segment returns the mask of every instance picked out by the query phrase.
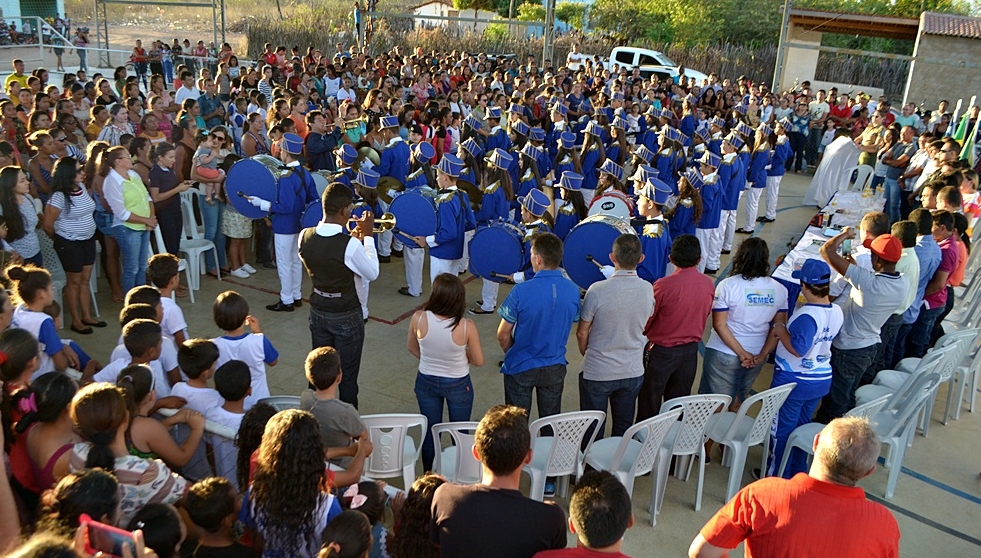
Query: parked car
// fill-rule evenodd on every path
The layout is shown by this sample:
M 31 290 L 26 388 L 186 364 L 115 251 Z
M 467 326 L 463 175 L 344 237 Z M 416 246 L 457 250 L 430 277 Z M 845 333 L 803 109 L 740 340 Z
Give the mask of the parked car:
M 679 65 L 661 52 L 649 49 L 630 47 L 617 47 L 612 50 L 609 59 L 609 64 L 617 64 L 628 68 L 639 67 L 642 77 L 649 78 L 653 73 L 662 79 L 668 77 L 674 78 L 680 74 Z M 699 85 L 709 77 L 701 72 L 685 67 L 684 72 L 689 79 L 694 79 Z

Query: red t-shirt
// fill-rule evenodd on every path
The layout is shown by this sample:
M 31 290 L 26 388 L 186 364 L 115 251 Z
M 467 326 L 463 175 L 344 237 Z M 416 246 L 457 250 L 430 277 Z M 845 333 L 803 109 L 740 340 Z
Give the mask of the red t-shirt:
M 769 477 L 753 483 L 739 491 L 701 530 L 701 535 L 713 546 L 730 549 L 745 540 L 745 558 L 890 558 L 898 556 L 900 534 L 897 522 L 889 510 L 880 504 L 867 500 L 863 488 L 842 486 L 818 480 L 800 472 L 791 480 Z
M 541 551 L 535 554 L 532 558 L 631 558 L 619 552 L 610 553 L 602 552 L 583 547 Z
M 665 347 L 673 347 L 701 340 L 705 331 L 707 319 L 710 314 L 715 294 L 715 287 L 712 280 L 698 271 L 696 267 L 678 269 L 670 275 L 657 280 L 653 285 L 655 301 L 654 312 L 645 329 L 645 335 L 655 344 Z
M 843 107 L 839 105 L 836 105 L 831 108 L 829 116 L 847 119 L 852 117 L 852 109 L 846 105 Z

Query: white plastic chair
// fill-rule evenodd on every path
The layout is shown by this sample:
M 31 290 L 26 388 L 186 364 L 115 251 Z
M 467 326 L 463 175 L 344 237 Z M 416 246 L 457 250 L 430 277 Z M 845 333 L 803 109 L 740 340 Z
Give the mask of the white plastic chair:
M 874 167 L 867 165 L 856 165 L 843 170 L 841 176 L 846 177 L 847 182 L 842 189 L 854 191 L 862 191 L 871 181 L 874 171 Z M 851 181 L 851 177 L 857 170 L 857 175 L 854 182 Z
M 681 420 L 672 425 L 672 430 L 661 446 L 659 453 L 659 463 L 668 464 L 673 456 L 690 458 L 698 454 L 699 466 L 695 505 L 695 511 L 700 511 L 703 489 L 706 456 L 705 451 L 706 434 L 718 412 L 726 408 L 732 400 L 728 395 L 716 394 L 704 394 L 679 397 L 667 401 L 662 405 L 660 413 L 663 414 L 678 409 L 682 410 Z M 659 514 L 662 506 L 667 482 L 669 466 L 658 467 L 655 489 L 652 493 L 652 500 L 649 507 L 652 515 Z M 689 458 L 684 478 L 686 483 L 690 475 L 693 462 Z M 680 458 L 675 471 L 679 471 L 683 466 Z
M 883 444 L 888 446 L 889 450 L 885 459 L 885 466 L 889 471 L 885 499 L 893 498 L 907 448 L 911 442 L 916 428 L 916 417 L 939 384 L 941 375 L 937 372 L 931 372 L 919 376 L 911 390 L 911 396 L 905 400 L 899 409 L 884 409 L 878 413 L 872 422 Z
M 756 394 L 746 399 L 736 413 L 726 412 L 719 416 L 708 438 L 726 447 L 724 458 L 731 457 L 729 481 L 725 501 L 729 501 L 742 485 L 742 479 L 749 447 L 759 444 L 763 445 L 761 470 L 765 470 L 769 452 L 770 432 L 774 418 L 792 390 L 796 387 L 796 383 L 789 383 Z M 748 416 L 748 411 L 757 403 L 762 404 L 756 418 Z
M 581 476 L 584 453 L 588 452 L 589 448 L 597 433 L 599 424 L 605 420 L 605 411 L 575 411 L 540 418 L 531 423 L 530 428 L 533 437 L 532 444 L 533 453 L 531 462 L 522 468 L 531 476 L 531 487 L 529 497 L 538 501 L 544 501 L 546 477 L 559 477 L 559 494 L 564 495 L 567 491 L 569 475 Z M 550 426 L 554 434 L 550 436 L 542 435 L 542 430 Z
M 948 388 L 946 407 L 942 423 L 946 425 L 949 419 L 954 390 L 953 380 L 961 364 L 968 356 L 972 347 L 976 346 L 981 337 L 981 328 L 971 328 L 945 334 L 937 342 L 934 350 L 951 345 L 955 347 L 943 360 L 938 370 L 941 376 L 940 383 L 952 382 Z M 898 389 L 904 382 L 908 375 L 914 372 L 922 359 L 914 358 L 906 358 L 898 363 L 895 370 L 882 370 L 876 376 L 873 384 Z M 925 420 L 922 427 L 925 437 L 928 430 L 929 418 L 932 414 L 934 400 L 927 400 L 925 408 Z
M 189 286 L 188 291 L 191 303 L 195 303 L 195 299 L 191 273 L 189 271 L 187 260 L 178 257 L 178 274 L 183 271 Z M 162 233 L 159 227 L 155 227 L 153 231 L 156 247 L 155 251 L 153 248 L 153 243 L 151 243 L 151 253 L 156 254 L 165 253 L 166 251 L 163 239 Z M 174 298 L 174 293 L 172 293 L 172 298 Z
M 785 447 L 777 473 L 777 477 L 783 477 L 791 453 L 794 447 L 804 452 L 813 457 L 813 440 L 823 429 L 826 425 L 821 423 L 813 422 L 798 427 L 792 432 Z M 892 396 L 887 395 L 858 406 L 846 413 L 846 417 L 864 418 L 871 422 L 875 416 L 887 403 Z
M 372 479 L 385 479 L 403 477 L 405 491 L 409 489 L 416 477 L 416 464 L 421 452 L 421 441 L 427 430 L 427 418 L 419 414 L 379 414 L 362 416 L 361 418 L 367 429 L 374 449 L 366 463 L 364 475 Z M 409 433 L 409 429 L 420 427 L 420 442 L 416 442 Z
M 680 407 L 637 423 L 624 432 L 623 436 L 604 438 L 593 443 L 587 452 L 584 459 L 585 463 L 595 469 L 608 471 L 616 475 L 631 496 L 635 480 L 639 476 L 652 472 L 652 478 L 656 480 L 658 469 L 666 469 L 670 465 L 659 457 L 661 447 L 666 441 L 682 412 Z M 653 527 L 656 522 L 656 513 L 652 508 L 650 516 L 650 523 Z M 657 483 L 652 481 L 652 502 L 655 498 Z
M 182 214 L 184 223 L 184 234 L 180 242 L 179 250 L 186 255 L 189 268 L 189 280 L 192 276 L 195 284 L 187 286 L 192 290 L 200 288 L 200 277 L 205 271 L 202 260 L 206 252 L 213 251 L 216 263 L 218 259 L 218 253 L 215 244 L 210 240 L 205 239 L 197 224 L 193 206 L 194 196 L 200 196 L 201 192 L 193 187 L 180 193 Z M 215 271 L 220 281 L 220 268 Z
M 954 406 L 953 417 L 955 420 L 959 420 L 966 393 L 969 395 L 968 400 L 968 408 L 969 412 L 975 412 L 976 395 L 978 390 L 979 375 L 981 374 L 981 347 L 973 346 L 974 354 L 967 362 L 966 366 L 958 366 L 955 371 L 954 380 L 954 384 L 958 386 L 957 404 Z
M 275 408 L 277 412 L 280 411 L 290 409 L 300 409 L 300 396 L 272 396 L 266 398 L 260 399 L 258 403 L 264 403 L 270 405 Z
M 474 458 L 472 450 L 474 443 L 474 433 L 479 423 L 469 421 L 434 424 L 431 429 L 434 442 L 437 449 L 435 454 L 434 471 L 456 484 L 472 484 L 482 481 L 482 468 L 480 462 Z M 450 435 L 452 445 L 442 448 L 442 437 L 444 433 Z
M 221 424 L 205 420 L 205 434 L 198 451 L 185 466 L 181 468 L 181 474 L 187 478 L 198 480 L 215 475 L 225 477 L 237 486 L 236 478 L 237 452 L 234 446 L 234 442 L 237 435 L 236 431 Z M 205 448 L 205 444 L 213 446 L 214 470 L 208 460 Z M 158 409 L 159 414 L 169 417 L 177 413 L 180 409 Z M 235 451 L 222 451 L 230 449 Z

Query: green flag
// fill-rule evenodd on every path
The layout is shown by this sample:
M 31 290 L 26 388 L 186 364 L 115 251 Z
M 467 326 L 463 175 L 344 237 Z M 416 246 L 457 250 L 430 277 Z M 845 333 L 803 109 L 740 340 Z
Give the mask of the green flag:
M 961 119 L 958 126 L 956 130 L 951 137 L 959 142 L 963 142 L 963 141 L 967 134 L 968 122 L 968 116 L 966 113 Z
M 962 150 L 960 154 L 960 158 L 969 162 L 970 166 L 973 168 L 976 162 L 976 158 L 975 139 L 978 134 L 979 124 L 981 124 L 981 118 L 977 118 L 974 126 L 969 135 L 965 138 Z M 967 119 L 965 116 L 965 123 Z

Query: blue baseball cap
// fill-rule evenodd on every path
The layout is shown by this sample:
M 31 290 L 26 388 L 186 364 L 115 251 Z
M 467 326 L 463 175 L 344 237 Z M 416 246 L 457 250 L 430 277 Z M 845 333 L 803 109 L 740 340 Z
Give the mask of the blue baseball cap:
M 292 133 L 287 133 L 283 135 L 282 145 L 282 149 L 288 153 L 296 155 L 298 154 L 302 154 L 304 145 L 304 141 L 299 135 Z
M 811 258 L 806 260 L 800 269 L 797 269 L 792 272 L 792 277 L 810 285 L 822 285 L 829 284 L 831 279 L 831 268 L 825 261 Z
M 537 217 L 541 217 L 550 205 L 547 195 L 539 189 L 533 189 L 528 192 L 528 194 L 519 200 L 523 208 L 527 210 L 533 215 Z

